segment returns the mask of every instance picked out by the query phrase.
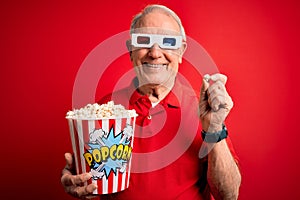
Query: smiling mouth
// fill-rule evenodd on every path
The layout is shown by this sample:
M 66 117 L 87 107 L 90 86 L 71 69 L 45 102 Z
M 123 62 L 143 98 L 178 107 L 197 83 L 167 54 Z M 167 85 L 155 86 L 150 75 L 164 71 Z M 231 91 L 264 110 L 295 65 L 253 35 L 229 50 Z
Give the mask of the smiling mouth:
M 146 62 L 142 64 L 143 67 L 147 67 L 156 69 L 163 68 L 168 66 L 168 64 L 156 64 L 146 63 Z

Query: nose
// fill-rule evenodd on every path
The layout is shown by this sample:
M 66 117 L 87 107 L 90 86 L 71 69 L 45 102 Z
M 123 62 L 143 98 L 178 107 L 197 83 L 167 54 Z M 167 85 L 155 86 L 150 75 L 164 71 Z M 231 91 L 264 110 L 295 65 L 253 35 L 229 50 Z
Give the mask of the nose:
M 153 58 L 158 58 L 162 57 L 162 53 L 163 54 L 161 49 L 157 43 L 155 43 L 149 50 L 148 55 Z

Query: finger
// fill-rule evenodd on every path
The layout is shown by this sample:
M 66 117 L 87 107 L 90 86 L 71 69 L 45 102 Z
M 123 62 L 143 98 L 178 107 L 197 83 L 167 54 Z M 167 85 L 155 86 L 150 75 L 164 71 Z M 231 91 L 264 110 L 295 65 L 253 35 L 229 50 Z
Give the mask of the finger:
M 95 184 L 90 184 L 86 186 L 69 187 L 67 192 L 72 195 L 76 197 L 82 198 L 87 195 L 92 194 L 93 191 L 97 189 L 97 185 Z
M 210 105 L 213 110 L 213 111 L 217 112 L 220 108 L 226 107 L 226 105 L 225 96 L 219 95 L 217 96 L 211 100 L 211 104 Z
M 228 94 L 224 94 L 226 95 L 218 95 L 216 96 L 212 99 L 210 104 L 212 108 L 215 112 L 223 108 L 227 111 L 227 112 L 231 110 L 233 106 L 233 102 L 231 98 Z
M 208 88 L 207 92 L 208 94 L 208 99 L 212 100 L 214 98 L 219 95 L 223 95 L 224 96 L 228 95 L 227 91 L 226 90 L 225 85 L 219 81 L 218 81 L 214 83 Z
M 64 187 L 70 186 L 74 184 L 73 183 L 72 179 L 74 175 L 68 174 L 67 173 L 65 174 L 61 177 L 61 182 Z
M 210 105 L 212 101 L 219 96 L 226 97 L 228 95 L 226 91 L 224 92 L 219 90 L 215 90 L 211 92 L 208 97 L 208 102 Z
M 230 95 L 226 96 L 226 102 L 225 105 L 226 103 L 225 109 L 230 110 L 232 109 L 234 104 L 231 97 L 229 96 Z
M 214 93 L 222 92 L 226 92 L 226 90 L 225 85 L 220 81 L 218 81 L 209 86 L 208 90 L 207 88 L 208 95 L 212 95 Z
M 93 193 L 92 192 L 98 188 L 99 187 L 95 184 L 90 184 L 86 186 L 86 190 L 84 190 L 88 193 L 87 194 Z
M 91 178 L 92 177 L 91 173 L 85 173 L 81 174 L 73 176 L 72 182 L 73 180 L 73 185 L 79 185 L 85 182 Z
M 233 107 L 233 103 L 231 98 L 227 92 L 225 88 L 223 89 L 225 90 L 214 90 L 210 93 L 208 98 L 208 102 L 211 107 L 213 107 L 213 108 L 215 112 L 217 108 L 216 105 L 219 105 L 219 108 L 225 108 L 229 110 Z
M 95 198 L 99 199 L 99 196 L 97 195 L 93 195 L 92 194 L 84 196 L 84 199 L 89 199 L 87 200 L 91 199 L 95 199 Z
M 216 73 L 218 74 L 214 74 L 210 76 L 211 80 L 215 82 L 218 81 L 220 81 L 225 85 L 227 81 L 227 76 L 224 75 L 224 74 Z
M 61 181 L 64 186 L 79 185 L 83 184 L 85 182 L 91 178 L 93 176 L 89 173 L 85 173 L 83 174 L 75 175 L 65 174 L 62 176 Z

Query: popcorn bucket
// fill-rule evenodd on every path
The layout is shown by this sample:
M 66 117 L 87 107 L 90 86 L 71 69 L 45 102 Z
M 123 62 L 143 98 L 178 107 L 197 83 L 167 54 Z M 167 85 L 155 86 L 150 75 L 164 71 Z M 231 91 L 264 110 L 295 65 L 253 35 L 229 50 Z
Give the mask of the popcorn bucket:
M 76 119 L 73 117 L 67 117 L 70 131 L 72 145 L 76 167 L 77 174 L 88 172 L 91 172 L 92 178 L 84 184 L 96 183 L 98 187 L 93 193 L 93 195 L 114 193 L 122 191 L 129 187 L 129 183 L 131 162 L 131 157 L 133 145 L 133 136 L 134 132 L 136 115 L 132 116 L 122 117 L 114 117 L 99 119 Z

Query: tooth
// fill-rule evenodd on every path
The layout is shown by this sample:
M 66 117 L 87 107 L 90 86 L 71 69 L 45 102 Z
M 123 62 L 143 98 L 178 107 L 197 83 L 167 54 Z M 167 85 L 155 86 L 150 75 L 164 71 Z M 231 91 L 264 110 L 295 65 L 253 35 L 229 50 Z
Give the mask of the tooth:
M 144 65 L 155 68 L 164 67 L 168 65 L 166 64 L 156 64 L 144 63 Z

